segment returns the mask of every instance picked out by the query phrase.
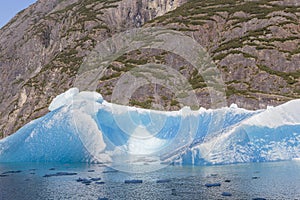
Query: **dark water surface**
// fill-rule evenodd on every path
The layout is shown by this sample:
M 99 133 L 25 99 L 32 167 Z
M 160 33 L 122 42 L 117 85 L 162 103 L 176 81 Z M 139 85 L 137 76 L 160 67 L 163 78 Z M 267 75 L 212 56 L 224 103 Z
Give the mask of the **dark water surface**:
M 146 173 L 132 174 L 113 170 L 102 165 L 74 164 L 59 164 L 55 163 L 45 164 L 22 163 L 14 164 L 0 164 L 0 200 L 30 200 L 57 199 L 61 200 L 68 199 L 72 199 L 95 200 L 103 198 L 112 199 L 252 199 L 256 198 L 275 199 L 300 199 L 300 161 L 289 161 L 291 162 L 257 163 L 220 166 L 198 167 L 190 167 L 170 166 L 154 172 Z M 138 183 L 125 183 L 125 180 L 139 180 Z M 221 186 L 206 187 L 206 184 L 216 184 Z M 75 181 L 79 178 L 84 179 L 84 181 L 79 180 Z

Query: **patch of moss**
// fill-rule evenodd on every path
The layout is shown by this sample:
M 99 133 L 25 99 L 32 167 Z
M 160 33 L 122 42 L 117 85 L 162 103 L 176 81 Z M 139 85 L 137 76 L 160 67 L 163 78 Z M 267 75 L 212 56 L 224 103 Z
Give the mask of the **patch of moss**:
M 117 73 L 113 73 L 110 75 L 101 77 L 100 81 L 110 80 L 111 79 L 115 78 L 120 77 L 122 73 L 120 72 L 115 72 Z
M 129 63 L 137 65 L 143 65 L 147 64 L 148 61 L 147 60 L 137 59 L 130 59 L 126 60 L 126 63 Z
M 241 54 L 246 58 L 252 58 L 257 59 L 257 57 L 248 53 L 243 52 L 238 50 L 231 50 L 225 53 L 218 53 L 217 55 L 213 56 L 213 60 L 221 60 L 228 56 L 228 55 L 237 54 Z
M 237 90 L 235 87 L 231 86 L 227 86 L 226 92 L 226 96 L 229 97 L 236 94 L 245 96 L 246 94 L 247 96 L 248 91 L 244 90 Z
M 207 84 L 206 84 L 204 79 L 203 78 L 199 73 L 198 70 L 195 69 L 192 73 L 189 79 L 188 78 L 188 82 L 192 85 L 190 86 L 194 89 L 207 87 Z
M 177 100 L 173 99 L 172 99 L 170 103 L 171 106 L 179 106 L 179 102 Z
M 152 105 L 152 101 L 151 99 L 147 99 L 147 100 L 142 102 L 132 99 L 130 99 L 130 102 L 129 102 L 131 106 L 136 106 L 147 109 L 150 109 Z
M 274 70 L 264 65 L 257 65 L 258 68 L 263 71 L 268 72 L 266 73 L 282 77 L 287 83 L 291 85 L 296 83 L 299 81 L 296 79 L 300 78 L 300 70 L 299 70 L 295 72 L 283 72 Z

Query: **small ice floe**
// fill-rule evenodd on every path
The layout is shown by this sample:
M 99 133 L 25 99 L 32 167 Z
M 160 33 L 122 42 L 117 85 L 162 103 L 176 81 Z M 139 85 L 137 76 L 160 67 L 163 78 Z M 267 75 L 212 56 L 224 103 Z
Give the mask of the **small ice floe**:
M 83 179 L 85 180 L 81 181 L 82 184 L 89 185 L 93 182 L 92 181 L 87 179 Z
M 156 183 L 167 183 L 172 181 L 169 179 L 160 179 L 162 180 L 157 180 Z
M 129 184 L 134 183 L 132 184 L 143 183 L 143 181 L 142 180 L 134 179 L 132 180 L 125 180 L 124 183 Z
M 78 182 L 82 182 L 80 183 L 84 184 L 88 185 L 86 184 L 91 184 L 92 182 L 93 181 L 85 178 L 81 179 L 83 178 L 79 178 L 75 180 Z
M 17 171 L 7 171 L 2 173 L 2 175 L 9 174 L 21 173 L 23 171 L 19 170 L 15 170 Z
M 92 178 L 89 180 L 94 181 L 100 181 L 102 179 L 100 178 Z
M 100 182 L 101 178 L 88 178 L 90 179 L 86 178 L 80 178 L 76 179 L 77 182 L 81 182 L 82 184 L 89 185 L 93 182 L 95 182 L 95 184 L 103 184 L 106 182 Z
M 77 173 L 63 172 L 58 172 L 54 174 L 47 174 L 42 177 L 47 177 L 62 176 L 70 176 L 77 175 Z
M 207 187 L 217 187 L 221 186 L 221 183 L 208 183 L 204 185 Z
M 228 192 L 222 192 L 222 194 L 220 195 L 225 196 L 232 196 L 232 194 Z
M 116 173 L 120 171 L 112 169 L 111 170 L 107 170 L 102 172 L 103 173 Z
M 172 190 L 171 195 L 176 196 L 177 196 L 177 194 L 176 189 L 172 189 L 171 192 Z
M 86 179 L 79 178 L 75 180 L 78 182 L 81 182 Z
M 97 181 L 99 182 L 95 182 L 95 184 L 102 185 L 106 183 L 102 181 Z

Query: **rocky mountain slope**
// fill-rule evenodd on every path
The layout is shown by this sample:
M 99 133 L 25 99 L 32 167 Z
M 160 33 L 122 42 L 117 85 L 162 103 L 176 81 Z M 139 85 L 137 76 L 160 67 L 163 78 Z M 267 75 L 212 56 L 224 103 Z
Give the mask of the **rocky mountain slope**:
M 300 96 L 300 4 L 299 0 L 278 1 L 262 0 L 258 1 L 242 0 L 131 0 L 41 0 L 18 14 L 4 27 L 0 31 L 0 137 L 13 133 L 24 124 L 48 112 L 47 108 L 52 99 L 58 94 L 73 86 L 78 71 L 84 59 L 98 43 L 117 33 L 139 27 L 163 27 L 179 31 L 193 38 L 206 49 L 221 72 L 227 87 L 226 92 L 228 104 L 235 102 L 240 106 L 250 109 L 264 108 L 268 105 L 277 105 Z M 124 73 L 138 65 L 149 63 L 165 64 L 174 68 L 188 79 L 197 96 L 206 99 L 207 89 L 202 77 L 198 75 L 188 63 L 179 56 L 170 52 L 152 49 L 144 49 L 130 52 L 119 57 L 105 72 L 106 76 L 99 80 L 98 90 L 105 98 L 110 101 L 114 84 Z M 173 110 L 182 106 L 168 89 L 158 85 L 145 85 L 133 94 L 130 104 L 141 107 L 152 108 L 155 104 L 163 105 L 164 109 Z M 209 107 L 209 100 L 203 100 L 200 106 Z

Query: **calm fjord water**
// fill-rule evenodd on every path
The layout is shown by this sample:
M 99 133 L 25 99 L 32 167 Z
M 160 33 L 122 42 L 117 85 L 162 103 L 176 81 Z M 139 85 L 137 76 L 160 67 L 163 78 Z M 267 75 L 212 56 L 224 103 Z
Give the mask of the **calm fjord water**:
M 95 164 L 91 165 L 85 164 L 64 164 L 52 163 L 44 164 L 28 163 L 0 164 L 0 200 L 27 200 L 70 199 L 95 200 L 103 198 L 112 199 L 252 199 L 256 198 L 275 199 L 300 199 L 300 161 L 290 161 L 288 162 L 260 163 L 241 164 L 218 166 L 204 166 L 195 167 L 183 166 L 170 166 L 157 171 L 141 174 L 134 174 L 126 173 L 110 169 L 102 165 Z M 126 184 L 124 180 L 142 180 L 142 183 L 136 183 Z M 220 183 L 220 186 L 210 187 L 204 185 L 210 183 Z M 43 176 L 51 175 L 47 177 Z

